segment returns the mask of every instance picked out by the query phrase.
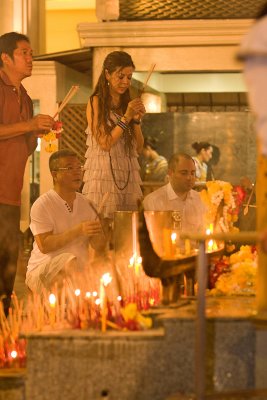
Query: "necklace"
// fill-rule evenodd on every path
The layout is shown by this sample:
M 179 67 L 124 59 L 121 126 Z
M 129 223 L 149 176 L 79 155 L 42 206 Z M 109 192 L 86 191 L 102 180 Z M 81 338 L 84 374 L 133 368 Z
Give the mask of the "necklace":
M 130 164 L 129 167 L 127 175 L 127 178 L 125 183 L 121 188 L 118 184 L 116 180 L 116 179 L 112 163 L 111 155 L 109 152 L 109 158 L 111 171 L 113 179 L 115 185 L 120 191 L 124 190 L 127 186 L 129 182 L 130 174 Z M 129 161 L 128 159 L 128 163 L 129 165 Z

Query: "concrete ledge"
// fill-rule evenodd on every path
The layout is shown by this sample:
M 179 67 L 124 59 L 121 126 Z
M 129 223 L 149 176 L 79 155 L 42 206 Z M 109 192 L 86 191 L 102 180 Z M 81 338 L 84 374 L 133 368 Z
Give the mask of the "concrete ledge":
M 25 387 L 26 373 L 26 369 L 14 369 L 0 369 L 0 400 L 25 400 Z

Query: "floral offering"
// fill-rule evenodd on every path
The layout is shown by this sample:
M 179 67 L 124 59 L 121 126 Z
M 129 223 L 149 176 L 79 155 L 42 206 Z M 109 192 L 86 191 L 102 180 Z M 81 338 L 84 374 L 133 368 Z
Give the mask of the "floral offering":
M 255 294 L 257 263 L 257 252 L 255 246 L 241 246 L 240 250 L 229 257 L 224 257 L 212 266 L 209 274 L 211 290 L 209 294 L 216 295 L 255 295 Z
M 63 131 L 63 125 L 61 121 L 56 121 L 52 128 L 50 132 L 47 133 L 42 137 L 48 144 L 45 148 L 46 151 L 50 153 L 55 152 L 57 149 L 58 148 L 56 143 L 54 143 L 56 140 L 60 138 L 61 134 Z
M 202 190 L 200 193 L 202 200 L 207 207 L 206 222 L 207 226 L 213 224 L 215 232 L 225 232 L 239 230 L 233 225 L 237 220 L 238 211 L 235 200 L 233 192 L 233 188 L 231 184 L 227 182 L 217 180 L 215 181 L 210 181 L 206 182 L 207 189 Z

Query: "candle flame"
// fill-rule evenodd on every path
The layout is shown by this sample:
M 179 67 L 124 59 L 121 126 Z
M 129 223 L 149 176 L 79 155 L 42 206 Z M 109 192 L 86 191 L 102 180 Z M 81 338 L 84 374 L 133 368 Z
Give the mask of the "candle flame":
M 218 250 L 218 247 L 216 241 L 215 241 L 211 239 L 211 240 L 208 241 L 207 250 L 208 251 L 214 251 Z M 206 230 L 206 234 L 209 235 L 213 233 L 213 225 L 212 223 L 208 226 L 210 227 Z
M 95 301 L 96 306 L 97 305 L 100 305 L 101 303 L 101 301 L 98 297 Z
M 174 231 L 172 234 L 171 232 L 171 238 L 172 244 L 175 244 L 176 243 L 177 235 Z
M 134 253 L 132 257 L 130 258 L 129 263 L 129 267 L 138 266 L 142 264 L 142 257 L 137 255 L 137 253 Z
M 208 225 L 210 226 L 206 229 L 206 234 L 209 235 L 213 233 L 213 224 L 212 223 Z
M 213 239 L 209 240 L 208 245 L 208 251 L 212 251 L 213 247 L 213 240 L 211 240 Z
M 97 292 L 96 291 L 92 291 L 94 292 L 92 293 L 93 297 L 97 297 Z
M 215 241 L 211 239 L 210 241 L 209 239 L 208 246 L 208 251 L 214 251 L 218 250 L 218 247 L 216 241 Z
M 122 300 L 122 296 L 118 295 L 120 296 L 117 296 L 117 300 L 120 301 Z
M 110 273 L 106 273 L 104 274 L 103 274 L 101 278 L 101 282 L 102 282 L 104 286 L 106 286 L 112 281 L 112 277 L 111 277 Z
M 78 297 L 79 295 L 80 297 L 81 291 L 80 289 L 76 289 L 74 293 L 76 294 L 74 295 Z
M 49 302 L 51 307 L 54 307 L 56 303 L 56 298 L 55 294 L 51 293 L 49 296 Z
M 12 350 L 10 354 L 13 359 L 15 359 L 17 356 L 18 355 L 16 350 Z
M 155 301 L 155 299 L 154 298 L 150 298 L 149 301 L 149 303 L 152 307 L 154 305 Z
M 86 298 L 90 298 L 91 296 L 91 292 L 86 292 L 85 296 Z
M 132 267 L 133 267 L 133 264 L 134 266 L 136 254 L 135 254 L 130 258 L 129 262 L 129 266 Z

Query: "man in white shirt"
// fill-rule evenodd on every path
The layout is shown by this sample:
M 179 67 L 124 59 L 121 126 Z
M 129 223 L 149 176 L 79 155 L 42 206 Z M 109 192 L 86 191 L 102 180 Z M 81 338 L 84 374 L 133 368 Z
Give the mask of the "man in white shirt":
M 196 178 L 196 168 L 192 157 L 184 153 L 175 153 L 170 159 L 168 163 L 168 167 L 169 183 L 149 194 L 145 197 L 143 203 L 145 211 L 179 211 L 181 215 L 182 225 L 182 231 L 197 231 L 205 229 L 205 219 L 206 207 L 202 202 L 199 193 L 192 189 L 194 187 Z
M 94 248 L 106 242 L 97 213 L 83 195 L 77 192 L 82 182 L 83 168 L 76 154 L 68 149 L 55 152 L 50 156 L 49 163 L 50 171 L 53 177 L 54 188 L 40 196 L 33 205 L 31 209 L 31 220 L 30 227 L 35 239 L 27 268 L 26 283 L 33 292 L 41 293 L 43 287 L 48 289 L 64 278 L 72 280 L 74 273 L 82 273 L 88 260 L 88 248 L 89 242 Z

